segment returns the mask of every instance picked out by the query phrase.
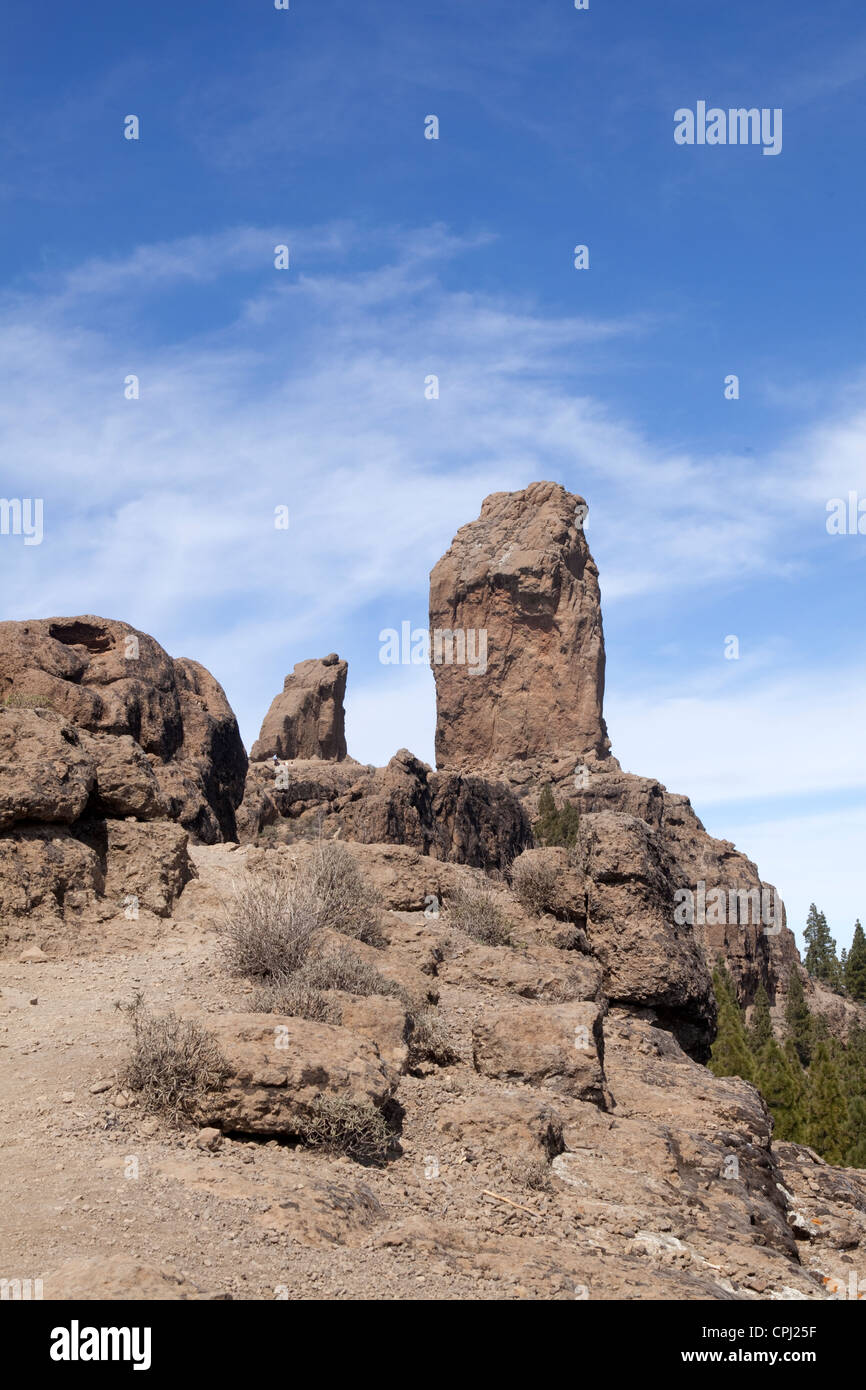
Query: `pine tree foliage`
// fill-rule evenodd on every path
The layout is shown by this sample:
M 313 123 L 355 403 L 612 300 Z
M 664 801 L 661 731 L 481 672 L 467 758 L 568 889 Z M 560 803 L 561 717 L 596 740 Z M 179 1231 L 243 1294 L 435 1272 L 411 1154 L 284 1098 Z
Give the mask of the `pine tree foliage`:
M 774 1140 L 810 1145 L 828 1162 L 866 1169 L 866 1027 L 851 1027 L 845 1047 L 830 1034 L 824 1016 L 811 1016 L 798 970 L 792 970 L 789 982 L 784 1039 L 774 1036 L 768 996 L 762 987 L 756 994 L 750 1025 L 747 1029 L 735 985 L 721 956 L 712 974 L 717 1004 L 717 1032 L 708 1066 L 716 1076 L 739 1076 L 757 1085 L 774 1119 Z
M 768 995 L 762 982 L 756 994 L 752 1016 L 748 1032 L 750 1046 L 754 1054 L 758 1054 L 765 1044 L 772 1039 L 773 1034 Z
M 716 1076 L 738 1076 L 750 1081 L 754 1080 L 755 1066 L 742 1013 L 736 995 L 736 989 L 726 967 L 721 958 L 713 972 L 713 980 L 717 1004 L 717 1034 L 711 1050 L 710 1069 Z
M 786 1019 L 789 1035 L 792 1039 L 802 1065 L 808 1066 L 811 1056 L 813 1044 L 813 1027 L 811 1015 L 806 1002 L 802 982 L 798 971 L 795 966 L 789 974 L 786 1010 Z
M 811 903 L 803 936 L 808 946 L 803 964 L 809 974 L 822 981 L 834 989 L 840 990 L 844 984 L 840 963 L 836 953 L 836 940 L 832 938 L 824 913 Z
M 547 784 L 539 794 L 538 817 L 533 826 L 533 832 L 536 844 L 543 847 L 556 846 L 572 848 L 576 842 L 579 828 L 579 812 L 576 806 L 567 802 L 561 809 L 557 808 L 551 787 Z
M 866 935 L 858 918 L 855 924 L 852 945 L 845 962 L 844 975 L 846 988 L 852 998 L 859 1001 L 866 1001 Z
M 849 1146 L 849 1116 L 840 1063 L 830 1042 L 822 1040 L 817 1047 L 809 1071 L 807 1122 L 808 1143 L 829 1163 L 844 1164 Z

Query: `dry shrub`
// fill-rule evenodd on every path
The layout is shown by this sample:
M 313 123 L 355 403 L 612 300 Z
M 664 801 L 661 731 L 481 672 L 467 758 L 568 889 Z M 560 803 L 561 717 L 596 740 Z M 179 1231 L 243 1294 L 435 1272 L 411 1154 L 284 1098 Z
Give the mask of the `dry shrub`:
M 297 976 L 270 980 L 253 995 L 251 1007 L 254 1012 L 281 1014 L 339 1026 L 342 1022 L 342 1012 L 338 1005 L 319 990 L 311 987 Z
M 340 946 L 335 951 L 309 958 L 302 969 L 300 977 L 304 983 L 314 989 L 334 989 L 361 996 L 378 995 L 400 996 L 402 992 L 399 984 L 384 977 L 375 967 L 346 946 Z
M 488 945 L 504 945 L 510 943 L 510 930 L 497 896 L 485 881 L 460 880 L 447 902 L 448 914 L 452 925 L 478 941 Z
M 558 874 L 554 865 L 534 858 L 521 857 L 512 864 L 512 887 L 522 906 L 529 912 L 537 916 L 547 913 L 557 916 L 560 906 L 560 891 Z
M 551 1186 L 548 1164 L 543 1158 L 526 1155 L 519 1155 L 508 1162 L 507 1167 L 509 1175 L 513 1181 L 521 1186 L 534 1191 L 542 1191 L 549 1190 Z
M 362 1161 L 380 1163 L 384 1161 L 391 1145 L 391 1135 L 382 1113 L 369 1102 L 357 1103 L 341 1097 L 321 1096 L 315 1101 L 311 1110 L 298 1127 L 299 1137 L 310 1146 L 320 1147 L 329 1152 L 342 1153 Z
M 293 877 L 286 864 L 265 865 L 256 873 L 248 872 L 234 885 L 231 898 L 223 906 L 223 920 L 221 924 L 221 944 L 227 968 L 233 974 L 264 980 L 283 981 L 304 963 L 318 929 L 323 925 L 322 906 L 310 883 L 300 875 Z
M 122 1085 L 140 1095 L 145 1109 L 163 1115 L 176 1125 L 190 1116 L 198 1103 L 208 1092 L 221 1089 L 229 1073 L 229 1068 L 214 1037 L 195 1021 L 181 1019 L 172 1011 L 156 1016 L 144 1006 L 142 995 L 137 993 L 130 1004 L 117 1006 L 126 1014 L 133 1032 L 132 1054 L 122 1075 Z
M 430 1007 L 412 1013 L 410 1020 L 411 1029 L 408 1041 L 409 1052 L 408 1065 L 412 1069 L 426 1060 L 442 1067 L 452 1065 L 460 1060 L 459 1054 L 452 1045 L 448 1028 L 441 1015 Z
M 320 841 L 315 849 L 311 871 L 311 885 L 321 904 L 321 923 L 349 937 L 377 946 L 383 943 L 379 904 L 375 894 L 365 881 L 352 854 L 343 843 L 335 841 Z

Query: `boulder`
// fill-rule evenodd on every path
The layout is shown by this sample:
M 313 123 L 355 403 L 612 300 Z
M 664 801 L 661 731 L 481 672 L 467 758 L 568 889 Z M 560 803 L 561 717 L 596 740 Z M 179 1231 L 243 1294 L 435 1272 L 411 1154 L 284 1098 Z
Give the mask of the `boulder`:
M 195 1118 L 201 1125 L 212 1125 L 226 1132 L 253 1134 L 292 1135 L 320 1096 L 338 1097 L 356 1104 L 371 1104 L 380 1109 L 392 1095 L 400 1073 L 371 1040 L 349 1029 L 287 1016 L 252 1014 L 222 1014 L 208 1017 L 206 1026 L 214 1035 L 227 1062 L 230 1073 L 223 1089 L 209 1093 L 200 1103 Z
M 491 1087 L 480 1096 L 466 1097 L 439 1107 L 436 1117 L 437 1126 L 446 1139 L 507 1158 L 522 1156 L 549 1159 L 563 1150 L 563 1120 L 554 1103 L 526 1089 Z
M 604 811 L 582 817 L 576 855 L 585 876 L 587 897 L 586 929 L 591 950 L 602 966 L 605 992 L 612 1001 L 653 1007 L 676 1033 L 686 1050 L 704 1058 L 715 1031 L 715 1004 L 709 967 L 692 925 L 678 925 L 675 915 L 676 868 L 661 839 L 639 818 Z
M 242 799 L 247 760 L 235 718 L 217 681 L 196 662 L 172 659 L 154 639 L 122 622 L 89 616 L 0 623 L 0 700 L 4 720 L 28 717 L 21 727 L 27 761 L 42 768 L 33 796 L 12 819 L 73 820 L 86 809 L 91 813 L 154 819 L 173 818 L 206 843 L 236 838 L 234 811 Z M 56 756 L 58 738 L 68 745 L 67 764 L 80 763 L 81 774 L 67 773 L 65 782 L 87 784 L 86 806 L 79 806 L 80 793 L 51 782 L 51 769 L 65 760 Z M 80 752 L 73 748 L 68 728 L 74 729 Z M 39 813 L 39 785 L 47 799 Z
M 600 1007 L 595 1003 L 574 1002 L 556 1005 L 505 999 L 487 1008 L 473 1026 L 473 1062 L 477 1071 L 488 1077 L 504 1080 L 517 1081 L 574 1098 L 604 1103 L 603 1041 Z
M 0 705 L 0 831 L 19 821 L 69 823 L 79 818 L 87 806 L 96 781 L 96 766 L 78 731 L 59 715 L 48 709 L 4 708 Z

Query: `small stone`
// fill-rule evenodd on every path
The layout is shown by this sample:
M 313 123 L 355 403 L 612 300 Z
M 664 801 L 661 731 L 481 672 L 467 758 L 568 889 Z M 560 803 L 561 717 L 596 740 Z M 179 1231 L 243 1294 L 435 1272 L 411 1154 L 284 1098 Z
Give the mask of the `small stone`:
M 75 1099 L 75 1091 L 64 1091 L 61 1095 L 61 1099 L 62 1103 L 67 1104 L 72 1103 Z
M 34 963 L 48 961 L 48 956 L 38 946 L 34 945 L 24 950 L 19 957 L 19 963 Z
M 111 1089 L 112 1082 L 108 1081 L 96 1081 L 90 1088 L 90 1094 L 101 1094 Z
M 211 1127 L 207 1127 L 199 1131 L 195 1141 L 196 1147 L 202 1150 L 213 1152 L 218 1149 L 222 1141 L 222 1134 L 220 1130 Z

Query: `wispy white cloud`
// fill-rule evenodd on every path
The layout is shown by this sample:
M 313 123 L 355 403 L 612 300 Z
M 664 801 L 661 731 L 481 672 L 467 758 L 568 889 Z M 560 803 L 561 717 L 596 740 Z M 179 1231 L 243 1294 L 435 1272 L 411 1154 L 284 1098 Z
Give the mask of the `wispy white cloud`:
M 381 626 L 425 620 L 427 571 L 487 493 L 553 477 L 590 498 L 588 533 L 601 569 L 606 604 L 665 594 L 667 603 L 765 576 L 787 579 L 826 554 L 822 494 L 855 472 L 865 439 L 862 397 L 846 396 L 842 413 L 803 430 L 761 460 L 669 451 L 613 412 L 598 395 L 600 363 L 615 367 L 619 344 L 652 338 L 652 321 L 545 315 L 529 301 L 446 290 L 439 279 L 443 263 L 484 250 L 485 237 L 462 237 L 442 227 L 386 231 L 378 248 L 367 240 L 363 270 L 352 265 L 350 227 L 308 232 L 291 273 L 256 271 L 261 253 L 270 261 L 275 230 L 247 228 L 133 250 L 125 260 L 88 262 L 55 287 L 42 284 L 9 300 L 0 333 L 0 418 L 5 494 L 45 497 L 45 542 L 24 556 L 14 537 L 0 542 L 5 616 L 106 610 L 154 633 L 176 652 L 203 659 L 226 684 L 249 740 L 292 662 L 357 638 L 356 614 L 366 614 L 365 656 L 351 683 L 371 708 L 395 702 L 392 674 L 376 664 L 375 634 Z M 709 716 L 716 746 L 736 748 L 740 725 L 760 717 L 761 694 L 747 709 L 728 690 L 713 710 L 684 703 L 658 718 L 683 752 L 667 777 L 672 786 L 701 788 Z M 132 330 L 148 298 L 176 285 L 209 283 L 217 275 L 228 306 L 218 327 L 159 343 L 139 341 Z M 629 740 L 646 707 L 621 701 L 611 715 L 616 740 L 639 770 L 666 776 L 668 748 Z M 788 725 L 769 718 L 761 766 L 770 781 L 787 786 L 781 728 L 794 729 L 798 696 L 792 692 Z M 141 378 L 141 400 L 125 401 L 122 381 L 132 371 Z M 432 372 L 440 378 L 440 399 L 425 400 L 423 381 Z M 289 532 L 274 530 L 274 507 L 290 509 Z M 592 376 L 570 365 L 590 355 Z M 838 785 L 849 785 L 844 767 L 832 767 Z
M 866 788 L 866 726 L 856 713 L 862 709 L 866 670 L 861 664 L 831 672 L 761 669 L 741 672 L 742 661 L 719 660 L 722 675 L 706 670 L 695 676 L 675 662 L 668 687 L 646 687 L 627 698 L 615 692 L 606 699 L 607 720 L 617 755 L 628 770 L 655 775 L 673 791 L 687 792 L 700 813 L 701 806 L 788 796 L 797 799 L 815 793 Z

